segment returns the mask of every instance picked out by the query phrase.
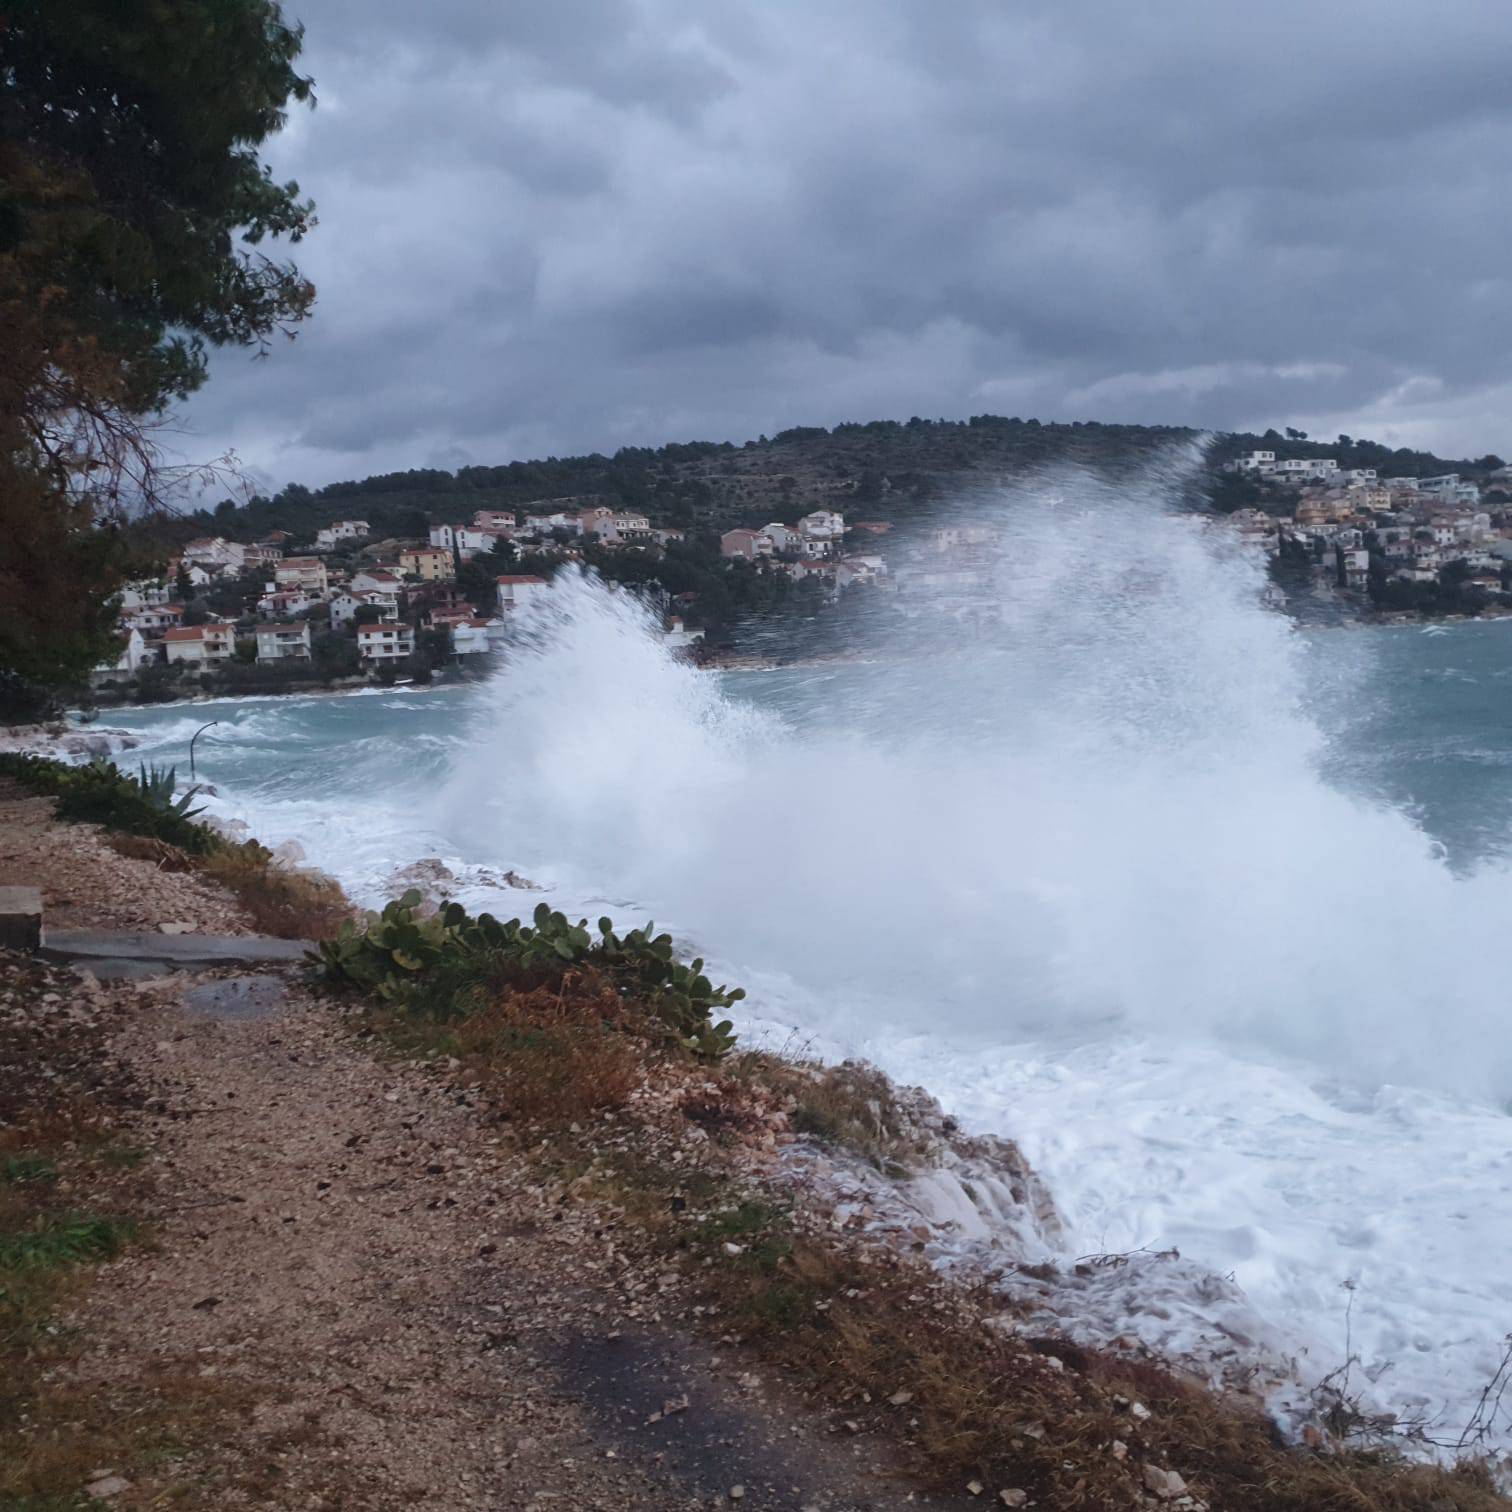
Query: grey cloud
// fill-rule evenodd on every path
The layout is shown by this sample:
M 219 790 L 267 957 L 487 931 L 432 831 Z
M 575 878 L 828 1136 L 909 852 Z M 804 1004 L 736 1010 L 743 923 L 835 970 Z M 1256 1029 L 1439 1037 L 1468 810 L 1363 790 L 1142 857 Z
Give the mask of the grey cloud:
M 321 289 L 316 319 L 266 364 L 228 354 L 188 416 L 209 451 L 231 444 L 272 480 L 322 480 L 449 457 L 479 461 L 698 436 L 739 439 L 791 423 L 983 410 L 1213 425 L 1324 424 L 1420 442 L 1488 426 L 1476 448 L 1507 450 L 1496 430 L 1512 345 L 1505 248 L 1512 236 L 1512 34 L 1492 6 L 1458 0 L 1428 8 L 1393 0 L 1245 7 L 1180 0 L 1154 7 L 1090 0 L 963 4 L 657 0 L 306 1 L 306 63 L 325 105 L 296 121 L 271 155 L 320 202 L 321 227 L 298 255 Z

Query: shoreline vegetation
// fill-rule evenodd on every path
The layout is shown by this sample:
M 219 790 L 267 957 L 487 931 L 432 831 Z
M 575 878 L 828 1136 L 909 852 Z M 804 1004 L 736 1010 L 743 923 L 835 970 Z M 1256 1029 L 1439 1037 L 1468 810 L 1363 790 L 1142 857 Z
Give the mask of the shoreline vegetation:
M 1254 1394 L 1214 1388 L 1129 1340 L 1097 1345 L 1020 1321 L 1058 1288 L 1060 1263 L 1042 1258 L 1059 1225 L 1052 1197 L 1008 1140 L 967 1139 L 931 1099 L 861 1064 L 825 1065 L 740 1044 L 718 1014 L 738 993 L 709 983 L 665 935 L 580 926 L 542 906 L 530 922 L 497 923 L 416 891 L 360 921 L 335 884 L 281 864 L 255 841 L 232 844 L 199 824 L 168 773 L 125 774 L 13 755 L 0 760 L 0 779 L 54 806 L 53 829 L 97 837 L 132 870 L 137 904 L 182 877 L 226 892 L 250 926 L 321 940 L 318 986 L 301 1011 L 375 1079 L 409 1066 L 425 1098 L 446 1104 L 495 1150 L 494 1191 L 521 1184 L 555 1216 L 556 1234 L 598 1259 L 577 1277 L 610 1333 L 589 1351 L 613 1353 L 625 1328 L 727 1355 L 732 1369 L 768 1371 L 822 1433 L 885 1458 L 895 1482 L 961 1504 L 1077 1509 L 1150 1507 L 1341 1512 L 1504 1508 L 1487 1463 L 1473 1456 L 1446 1468 L 1405 1460 L 1355 1403 L 1324 1393 L 1297 1443 L 1283 1444 Z M 169 1474 L 212 1484 L 237 1432 L 227 1420 L 268 1383 L 242 1374 L 181 1389 L 153 1378 L 153 1410 L 111 1436 L 94 1412 L 37 1418 L 79 1367 L 71 1332 L 38 1354 L 25 1341 L 80 1312 L 152 1230 L 150 1182 L 98 1185 L 102 1216 L 58 1217 L 57 1198 L 95 1191 L 79 1162 L 156 1170 L 148 1086 L 105 1104 L 109 1141 L 67 1133 L 37 1091 L 60 1047 L 59 1016 L 107 999 L 121 1013 L 131 993 L 3 957 L 13 1065 L 30 1068 L 0 1106 L 0 1288 L 30 1276 L 7 1346 L 10 1381 L 0 1411 L 0 1498 L 74 1495 L 97 1469 L 144 1491 Z M 949 1262 L 948 1232 L 904 1199 L 931 1182 L 991 1205 L 1024 1247 L 1000 1261 L 1041 1299 L 1031 1310 L 969 1266 Z M 84 1078 L 103 1074 L 107 1037 L 73 1043 Z M 183 1265 L 171 1225 L 157 1225 L 155 1273 Z M 277 1144 L 305 1137 L 282 1114 L 262 1135 Z M 674 1396 L 651 1412 L 652 1423 L 677 1421 L 688 1401 Z M 320 1469 L 320 1438 L 304 1440 L 298 1457 Z M 342 1244 L 339 1228 L 296 1242 L 322 1247 Z M 220 1222 L 215 1206 L 194 1215 L 201 1232 Z M 199 1142 L 216 1140 L 215 1121 L 196 1125 Z M 300 1371 L 279 1386 L 300 1401 Z

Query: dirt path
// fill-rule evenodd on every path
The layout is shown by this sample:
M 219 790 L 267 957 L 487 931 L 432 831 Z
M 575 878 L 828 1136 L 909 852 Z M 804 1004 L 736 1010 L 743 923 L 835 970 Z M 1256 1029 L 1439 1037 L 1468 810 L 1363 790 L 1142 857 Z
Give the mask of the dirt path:
M 881 1444 L 849 1437 L 680 1328 L 676 1278 L 626 1275 L 594 1213 L 538 1187 L 445 1074 L 370 1057 L 297 983 L 264 976 L 253 993 L 222 991 L 213 979 L 174 977 L 140 987 L 140 1012 L 115 1047 L 148 1091 L 143 1142 L 153 1151 L 157 1252 L 137 1251 L 103 1271 L 78 1322 L 89 1345 L 75 1367 L 80 1381 L 110 1391 L 132 1376 L 208 1379 L 243 1404 L 220 1444 L 156 1473 L 133 1472 L 116 1505 L 153 1506 L 188 1477 L 189 1505 L 354 1508 L 680 1508 L 731 1504 L 754 1508 L 887 1509 L 930 1502 L 877 1473 Z

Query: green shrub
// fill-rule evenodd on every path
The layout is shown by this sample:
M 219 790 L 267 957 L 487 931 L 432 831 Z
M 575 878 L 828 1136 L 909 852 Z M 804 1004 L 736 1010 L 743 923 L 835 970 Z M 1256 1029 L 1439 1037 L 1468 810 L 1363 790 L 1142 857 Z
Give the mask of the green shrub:
M 619 994 L 664 1028 L 670 1040 L 703 1059 L 719 1060 L 735 1042 L 731 1023 L 714 1019 L 714 1012 L 744 998 L 743 989 L 712 986 L 699 958 L 687 964 L 676 959 L 670 935 L 654 935 L 652 925 L 617 936 L 608 917 L 600 919 L 596 938 L 583 920 L 575 924 L 543 903 L 536 908 L 531 926 L 516 918 L 503 923 L 486 913 L 474 918 L 455 902 L 427 919 L 415 916 L 422 894 L 412 889 L 358 926 L 348 921 L 309 958 L 326 980 L 377 992 L 392 1003 L 435 1016 L 464 1016 L 490 987 L 543 982 L 573 967 L 593 968 L 614 983 Z
M 67 820 L 98 823 L 109 829 L 159 840 L 192 854 L 207 855 L 220 845 L 214 832 L 192 821 L 201 810 L 190 807 L 197 787 L 176 798 L 176 768 L 141 767 L 136 777 L 121 772 L 113 763 L 100 757 L 84 766 L 73 766 L 37 756 L 0 754 L 0 775 L 9 775 L 32 791 L 57 797 L 57 817 Z

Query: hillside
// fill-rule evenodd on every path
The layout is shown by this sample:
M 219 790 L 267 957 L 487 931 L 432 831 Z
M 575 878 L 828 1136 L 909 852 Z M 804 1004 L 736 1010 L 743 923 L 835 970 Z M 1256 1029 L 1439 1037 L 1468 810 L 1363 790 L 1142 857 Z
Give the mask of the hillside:
M 230 500 L 176 523 L 184 537 L 209 529 L 247 538 L 280 528 L 302 537 L 344 515 L 368 519 L 376 536 L 422 536 L 430 521 L 464 519 L 480 508 L 508 508 L 547 498 L 590 495 L 647 513 L 653 524 L 707 532 L 795 517 L 817 507 L 840 507 L 853 516 L 902 521 L 964 483 L 1018 476 L 1049 464 L 1076 463 L 1105 468 L 1136 467 L 1161 449 L 1199 436 L 1192 428 L 1055 422 L 981 415 L 963 421 L 918 419 L 796 428 L 744 443 L 692 442 L 565 458 L 552 458 L 448 471 L 421 468 L 312 488 L 296 483 L 240 506 Z M 1210 451 L 1215 465 L 1250 448 L 1270 447 L 1284 457 L 1335 456 L 1341 465 L 1423 476 L 1450 471 L 1472 474 L 1497 465 L 1500 459 L 1459 460 L 1347 438 L 1324 444 L 1293 431 L 1284 435 L 1224 434 Z

